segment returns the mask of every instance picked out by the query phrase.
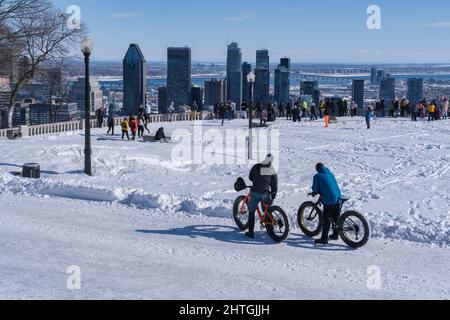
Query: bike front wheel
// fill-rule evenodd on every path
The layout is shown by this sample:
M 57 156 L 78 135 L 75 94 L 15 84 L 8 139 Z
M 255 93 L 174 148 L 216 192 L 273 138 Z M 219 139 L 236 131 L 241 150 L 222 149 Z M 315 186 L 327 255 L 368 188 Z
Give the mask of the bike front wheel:
M 300 228 L 305 235 L 312 238 L 318 235 L 322 232 L 323 224 L 323 212 L 315 203 L 311 202 L 306 202 L 299 208 L 298 213 L 298 223 Z
M 338 227 L 340 231 L 340 235 L 342 239 L 349 247 L 354 248 L 360 248 L 367 244 L 369 240 L 370 236 L 370 229 L 369 225 L 367 221 L 363 215 L 355 211 L 348 211 L 341 216 Z
M 275 206 L 268 209 L 268 214 L 270 223 L 266 224 L 266 230 L 268 234 L 274 241 L 279 243 L 287 239 L 290 229 L 289 222 L 288 218 L 286 214 L 280 207 Z
M 245 196 L 239 196 L 235 201 L 233 208 L 233 217 L 238 228 L 243 231 L 247 230 L 249 227 L 249 211 L 247 203 L 245 203 Z

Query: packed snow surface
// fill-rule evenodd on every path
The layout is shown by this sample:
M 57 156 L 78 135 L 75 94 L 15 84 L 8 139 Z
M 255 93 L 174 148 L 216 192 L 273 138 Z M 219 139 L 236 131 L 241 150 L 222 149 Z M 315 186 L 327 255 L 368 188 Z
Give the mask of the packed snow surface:
M 238 195 L 233 189 L 234 180 L 240 176 L 247 179 L 251 164 L 244 163 L 246 152 L 238 144 L 234 163 L 212 164 L 207 161 L 193 164 L 175 160 L 172 154 L 177 145 L 176 141 L 166 144 L 122 141 L 119 136 L 106 136 L 103 129 L 93 130 L 93 178 L 83 176 L 84 137 L 82 132 L 0 141 L 0 298 L 170 298 L 193 299 L 282 298 L 286 299 L 319 298 L 449 298 L 450 234 L 450 121 L 412 123 L 402 119 L 374 121 L 372 130 L 366 130 L 363 118 L 343 119 L 327 130 L 321 122 L 304 122 L 300 124 L 279 120 L 268 128 L 258 129 L 256 133 L 279 138 L 279 152 L 274 152 L 279 159 L 279 195 L 276 202 L 288 213 L 293 228 L 290 239 L 277 246 L 261 231 L 254 241 L 249 241 L 235 229 L 231 216 L 233 201 Z M 316 162 L 324 162 L 335 174 L 345 196 L 352 199 L 345 207 L 363 212 L 371 224 L 373 238 L 367 246 L 357 251 L 350 250 L 339 242 L 326 247 L 315 247 L 296 226 L 296 213 L 300 204 L 308 199 Z M 224 133 L 231 129 L 247 130 L 247 121 L 226 122 L 223 128 L 217 121 L 204 121 L 202 150 L 211 150 L 210 130 Z M 20 171 L 23 163 L 39 162 L 43 171 L 41 180 L 24 179 L 11 174 Z M 67 266 L 78 265 L 82 273 L 82 289 L 71 291 L 66 288 Z M 201 123 L 163 123 L 167 135 L 176 135 L 176 128 L 193 134 Z M 372 265 L 381 270 L 381 290 L 371 290 L 367 284 Z M 229 155 L 228 147 L 214 150 L 215 159 Z

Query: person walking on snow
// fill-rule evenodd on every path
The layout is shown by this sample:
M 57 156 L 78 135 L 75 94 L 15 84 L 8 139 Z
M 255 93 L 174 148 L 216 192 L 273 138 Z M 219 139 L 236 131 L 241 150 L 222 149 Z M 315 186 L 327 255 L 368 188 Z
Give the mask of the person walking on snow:
M 129 124 L 128 119 L 124 118 L 121 124 L 122 130 L 122 141 L 124 138 L 126 134 L 128 140 L 130 140 L 129 133 Z
M 368 111 L 367 111 L 365 119 L 366 119 L 367 128 L 368 130 L 371 129 L 371 122 L 374 116 L 371 108 L 369 107 Z
M 325 245 L 328 244 L 329 239 L 334 240 L 338 240 L 339 236 L 339 231 L 336 227 L 339 219 L 341 206 L 340 203 L 342 196 L 342 194 L 335 177 L 327 167 L 323 164 L 319 162 L 316 166 L 317 173 L 314 177 L 312 189 L 314 196 L 321 194 L 324 207 L 324 213 L 323 231 L 321 239 L 314 242 L 317 244 L 321 244 Z M 333 222 L 333 235 L 329 237 L 331 222 Z
M 444 119 L 444 120 L 448 119 L 449 107 L 449 100 L 445 97 L 442 103 L 442 119 Z
M 113 136 L 114 136 L 115 120 L 114 116 L 111 114 L 108 119 L 107 123 L 108 127 L 107 136 L 111 131 L 112 135 Z

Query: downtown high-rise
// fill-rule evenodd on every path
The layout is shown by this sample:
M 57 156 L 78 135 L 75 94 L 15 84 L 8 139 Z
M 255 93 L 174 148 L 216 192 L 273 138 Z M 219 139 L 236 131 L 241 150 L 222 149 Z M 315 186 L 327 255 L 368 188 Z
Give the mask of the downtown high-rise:
M 385 106 L 390 106 L 392 102 L 395 98 L 395 79 L 393 78 L 382 78 L 380 82 L 379 97 L 379 98 L 385 102 Z
M 168 55 L 167 70 L 168 74 L 167 79 L 167 103 L 169 104 L 174 103 L 174 107 L 183 106 L 189 106 L 191 102 L 192 75 L 191 56 L 191 48 L 185 47 L 170 47 L 168 50 Z
M 251 98 L 250 95 L 250 88 L 247 77 L 248 75 L 252 70 L 252 66 L 251 64 L 247 62 L 243 62 L 242 67 L 242 100 L 246 102 L 247 104 L 250 103 Z
M 358 106 L 360 110 L 364 107 L 364 100 L 365 96 L 364 92 L 365 86 L 365 81 L 363 80 L 359 80 L 355 79 L 352 83 L 352 99 Z
M 267 106 L 269 102 L 270 78 L 270 62 L 269 51 L 264 49 L 265 50 L 258 50 L 256 54 L 256 63 L 255 74 L 256 78 L 255 80 L 254 95 L 254 99 L 255 103 L 261 103 L 265 106 Z
M 227 99 L 235 103 L 239 110 L 242 101 L 242 54 L 240 49 L 237 43 L 233 42 L 228 46 L 227 55 Z
M 278 67 L 276 68 L 275 73 L 274 99 L 275 102 L 285 104 L 289 102 L 290 88 L 290 58 L 282 58 Z
M 137 114 L 140 107 L 145 107 L 146 101 L 146 73 L 147 73 L 145 57 L 137 44 L 131 44 L 123 60 L 123 65 L 124 97 L 122 113 L 125 115 Z
M 407 81 L 407 98 L 409 101 L 410 106 L 413 107 L 423 100 L 424 98 L 424 92 L 423 88 L 424 82 L 422 78 L 409 78 Z

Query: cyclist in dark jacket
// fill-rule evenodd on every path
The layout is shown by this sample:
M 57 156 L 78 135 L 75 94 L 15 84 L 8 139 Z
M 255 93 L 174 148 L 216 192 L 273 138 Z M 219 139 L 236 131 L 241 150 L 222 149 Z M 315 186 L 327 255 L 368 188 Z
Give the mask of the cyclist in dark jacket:
M 339 202 L 341 202 L 342 194 L 335 177 L 328 168 L 326 168 L 324 164 L 320 163 L 316 165 L 317 174 L 315 175 L 312 190 L 315 195 L 319 194 L 323 197 L 324 213 L 324 221 L 322 237 L 321 239 L 316 241 L 316 244 L 328 244 L 330 228 L 331 226 L 331 218 L 336 225 L 337 225 L 339 218 L 341 206 Z M 338 231 L 335 229 L 331 238 L 332 240 L 336 240 L 340 237 Z
M 276 172 L 272 165 L 273 160 L 274 160 L 272 155 L 268 155 L 266 159 L 261 163 L 254 166 L 250 173 L 250 180 L 253 184 L 248 205 L 249 209 L 249 230 L 246 234 L 247 237 L 254 238 L 255 213 L 260 202 L 269 203 L 276 198 L 278 190 L 278 177 Z

